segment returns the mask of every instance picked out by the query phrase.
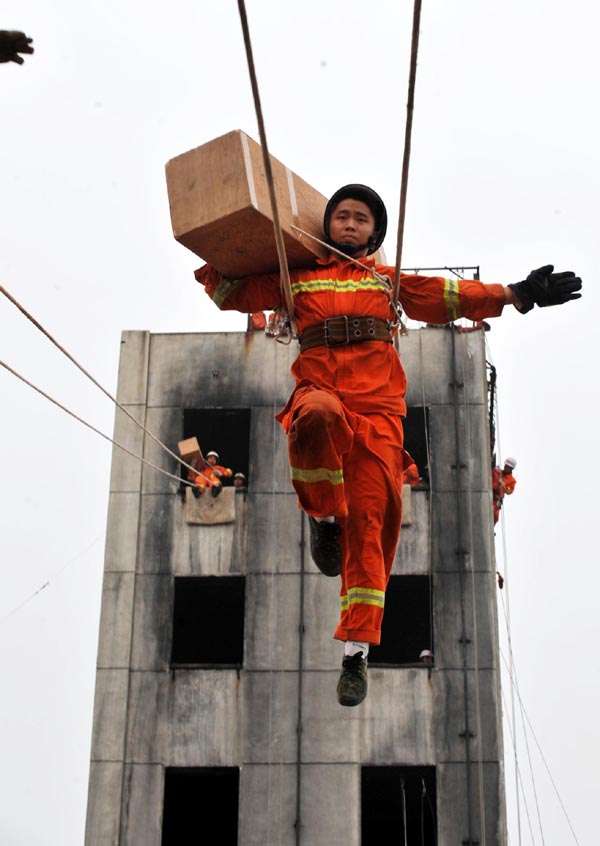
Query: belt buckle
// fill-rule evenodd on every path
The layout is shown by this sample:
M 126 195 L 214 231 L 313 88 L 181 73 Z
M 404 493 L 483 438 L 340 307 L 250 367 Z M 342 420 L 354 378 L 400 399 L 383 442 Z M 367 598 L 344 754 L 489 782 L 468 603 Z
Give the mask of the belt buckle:
M 350 344 L 348 328 L 348 317 L 345 315 L 329 318 L 324 321 L 323 328 L 325 341 L 325 345 L 328 347 Z M 333 332 L 335 328 L 339 328 L 331 325 L 331 331 L 330 328 L 330 324 L 334 324 L 337 321 L 341 322 L 339 327 L 345 334 L 345 338 L 339 340 L 335 340 L 330 336 L 330 332 Z

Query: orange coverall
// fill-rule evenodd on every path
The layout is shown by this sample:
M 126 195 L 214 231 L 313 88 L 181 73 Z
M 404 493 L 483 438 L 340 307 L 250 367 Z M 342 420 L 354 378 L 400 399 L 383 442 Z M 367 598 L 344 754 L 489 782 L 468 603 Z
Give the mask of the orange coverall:
M 393 343 L 375 340 L 337 346 L 318 346 L 300 353 L 290 368 L 297 384 L 284 409 L 276 415 L 287 435 L 291 476 L 300 508 L 312 516 L 334 515 L 342 530 L 340 538 L 342 555 L 339 623 L 334 638 L 380 644 L 385 595 L 401 527 L 404 458 L 402 418 L 406 413 L 406 376 Z M 372 316 L 388 321 L 391 315 L 388 288 L 370 272 L 349 261 L 330 258 L 316 261 L 316 267 L 289 270 L 298 333 L 335 316 Z M 463 316 L 475 320 L 501 315 L 505 300 L 504 286 L 403 274 L 400 290 L 401 306 L 408 317 L 430 323 L 445 324 Z M 283 304 L 279 273 L 229 279 L 207 264 L 194 274 L 218 308 L 250 312 L 275 309 Z M 393 280 L 395 268 L 375 264 L 369 256 L 359 261 Z
M 230 477 L 233 471 L 220 465 L 211 465 L 207 464 L 200 468 L 196 467 L 198 473 L 188 470 L 188 480 L 194 482 L 202 494 L 208 485 L 208 487 L 222 486 L 221 477 Z M 196 466 L 197 462 L 193 459 L 192 466 Z
M 403 476 L 403 480 L 404 484 L 410 484 L 411 486 L 415 486 L 419 485 L 420 480 L 418 468 L 414 460 L 412 460 L 408 465 L 404 467 Z
M 511 472 L 505 473 L 503 468 L 495 467 L 492 472 L 493 505 L 494 519 L 494 523 L 498 522 L 503 499 L 504 495 L 508 495 L 512 494 L 516 485 L 516 480 Z

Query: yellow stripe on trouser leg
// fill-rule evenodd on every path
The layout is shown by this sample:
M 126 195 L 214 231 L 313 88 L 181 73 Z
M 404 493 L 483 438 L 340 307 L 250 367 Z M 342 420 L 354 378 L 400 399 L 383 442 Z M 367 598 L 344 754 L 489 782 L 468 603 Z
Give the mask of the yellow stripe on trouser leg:
M 341 610 L 346 611 L 352 605 L 356 605 L 360 604 L 367 605 L 374 605 L 383 609 L 385 602 L 385 591 L 361 587 L 349 588 L 348 592 L 340 597 Z
M 306 483 L 313 483 L 326 481 L 333 485 L 338 485 L 343 484 L 343 473 L 342 469 L 332 470 L 322 467 L 313 469 L 309 469 L 294 467 L 290 468 L 292 481 L 298 481 Z

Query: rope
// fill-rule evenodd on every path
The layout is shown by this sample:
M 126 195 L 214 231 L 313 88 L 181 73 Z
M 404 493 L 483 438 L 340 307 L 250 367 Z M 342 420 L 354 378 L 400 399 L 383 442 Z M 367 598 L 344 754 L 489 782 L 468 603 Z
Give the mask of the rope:
M 291 337 L 297 338 L 298 334 L 296 325 L 292 291 L 276 196 L 263 116 L 254 63 L 248 23 L 244 0 L 238 0 L 238 4 L 257 120 L 266 179 L 269 192 L 274 232 L 280 269 L 281 283 L 288 313 Z M 300 834 L 301 816 L 299 784 L 297 785 L 296 808 L 296 842 L 299 843 Z M 272 508 L 274 508 L 275 474 L 275 462 L 273 462 L 272 491 Z M 274 567 L 271 573 L 272 609 L 274 606 L 274 580 L 275 572 Z M 271 801 L 271 779 L 269 775 L 267 803 L 270 809 Z M 271 680 L 270 689 L 270 712 L 272 711 L 272 689 L 273 685 Z M 272 738 L 272 717 L 270 713 L 269 732 Z M 280 681 L 283 686 L 284 679 L 283 668 L 280 672 Z M 280 808 L 280 822 L 283 815 Z M 275 386 L 272 391 L 275 395 Z M 281 843 L 281 831 L 279 837 Z M 278 334 L 275 339 L 279 340 Z
M 354 264 L 372 275 L 376 280 L 384 285 L 390 301 L 390 307 L 394 314 L 394 326 L 400 325 L 400 334 L 407 334 L 406 328 L 400 317 L 400 313 L 392 296 L 393 288 L 390 278 L 386 275 L 380 274 L 375 268 L 362 263 L 357 259 L 347 255 L 331 245 L 323 241 L 311 233 L 304 230 L 297 226 L 292 224 L 291 228 L 297 232 L 302 236 L 307 236 L 333 253 L 347 261 L 353 262 Z
M 526 817 L 528 825 L 531 841 L 531 846 L 535 846 L 535 838 L 532 825 L 523 782 L 520 769 L 517 765 L 516 772 L 516 790 L 518 795 L 519 791 L 522 791 Z M 516 734 L 513 726 L 508 718 L 507 723 L 513 744 L 516 742 Z M 506 699 L 504 695 L 504 691 L 501 691 L 502 701 L 506 711 L 507 707 Z M 505 661 L 504 656 L 502 656 L 503 660 Z
M 412 121 L 414 102 L 414 92 L 415 84 L 421 8 L 421 0 L 415 0 L 413 14 L 413 24 L 411 50 L 411 54 L 405 135 L 402 174 L 396 257 L 396 266 L 394 286 L 394 302 L 399 304 L 400 274 L 400 269 L 402 253 L 409 166 L 411 146 Z
M 29 381 L 3 361 L 0 359 L 0 365 L 10 372 L 27 385 L 51 402 L 88 428 L 110 442 L 115 446 L 147 465 L 167 476 L 174 479 L 183 484 L 194 488 L 194 484 L 183 479 L 157 466 L 118 443 L 108 436 L 87 422 Z M 207 478 L 197 471 L 195 472 L 199 475 Z
M 66 562 L 61 568 L 52 575 L 38 588 L 11 611 L 0 619 L 0 625 L 2 625 L 11 617 L 18 612 L 33 599 L 44 590 L 69 567 L 78 560 L 95 546 L 102 537 L 98 536 L 84 549 Z
M 510 618 L 508 572 L 508 564 L 506 548 L 506 537 L 504 531 L 502 532 L 504 571 L 504 576 L 506 591 L 506 606 L 505 617 L 510 659 L 512 663 L 513 651 L 512 650 Z M 516 742 L 516 730 L 513 739 L 513 752 L 515 767 L 516 799 L 517 826 L 518 844 L 521 846 L 521 824 L 520 801 L 518 788 L 519 778 L 518 752 Z M 498 406 L 497 378 L 494 379 L 495 417 L 495 446 L 500 447 L 500 424 Z M 515 705 L 514 688 L 512 682 L 512 664 L 509 676 L 511 679 L 510 694 L 511 700 L 511 713 L 513 725 L 516 726 Z M 488 343 L 488 353 L 487 358 L 492 361 L 489 349 Z M 502 521 L 504 516 L 502 512 Z
M 0 284 L 0 292 L 21 311 L 24 316 L 40 331 L 97 387 L 131 420 L 172 457 L 176 459 L 182 466 L 200 475 L 198 470 L 186 462 L 163 443 L 138 420 L 85 369 L 5 288 Z M 4 366 L 44 396 L 103 437 L 110 439 L 68 410 L 44 393 L 3 363 Z M 133 456 L 166 474 L 161 468 L 156 467 L 138 456 Z
M 563 802 L 538 740 L 528 715 L 522 701 L 518 688 L 516 677 L 513 679 L 509 665 L 504 655 L 500 653 L 509 674 L 509 677 L 516 688 L 521 710 L 529 726 L 530 730 L 547 773 L 557 797 L 576 844 L 580 844 L 579 843 Z
M 270 159 L 267 142 L 253 57 L 248 24 L 244 0 L 238 0 L 238 4 L 244 39 L 252 89 L 261 143 L 263 159 L 271 206 L 276 244 L 280 268 L 281 278 L 288 314 L 293 335 L 297 335 L 291 286 L 287 261 L 281 228 Z

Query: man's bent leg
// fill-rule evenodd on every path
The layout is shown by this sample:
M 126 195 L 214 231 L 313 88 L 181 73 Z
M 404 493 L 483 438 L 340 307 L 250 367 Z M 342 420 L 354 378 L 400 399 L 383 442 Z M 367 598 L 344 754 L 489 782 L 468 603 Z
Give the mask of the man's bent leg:
M 291 423 L 288 433 L 288 450 L 292 482 L 297 493 L 300 506 L 306 513 L 314 517 L 332 516 L 344 517 L 347 513 L 343 467 L 343 458 L 352 446 L 354 434 L 350 424 L 350 417 L 337 397 L 323 390 L 315 388 L 306 388 L 297 392 L 292 408 Z

